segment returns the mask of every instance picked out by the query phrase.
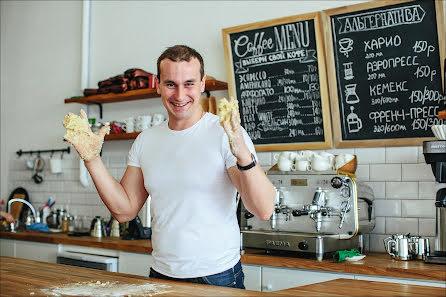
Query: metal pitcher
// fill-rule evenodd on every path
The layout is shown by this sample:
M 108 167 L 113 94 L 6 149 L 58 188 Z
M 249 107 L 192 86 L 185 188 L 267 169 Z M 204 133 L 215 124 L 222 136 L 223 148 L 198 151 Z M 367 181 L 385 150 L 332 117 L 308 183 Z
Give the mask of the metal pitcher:
M 388 237 L 383 240 L 386 251 L 396 260 L 410 260 L 412 257 L 412 248 L 410 236 L 407 236 L 399 234 L 395 234 L 390 237 Z

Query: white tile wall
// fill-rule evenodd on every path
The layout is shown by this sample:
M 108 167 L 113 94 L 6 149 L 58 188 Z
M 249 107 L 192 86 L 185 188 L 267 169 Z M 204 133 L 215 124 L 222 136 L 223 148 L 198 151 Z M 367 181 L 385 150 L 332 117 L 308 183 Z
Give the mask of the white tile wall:
M 418 199 L 418 189 L 419 185 L 418 182 L 386 182 L 386 198 L 391 199 Z
M 410 233 L 414 235 L 418 234 L 418 218 L 399 218 L 387 217 L 386 220 L 386 234 L 406 234 Z
M 364 236 L 365 242 L 365 247 L 371 251 L 384 252 L 383 239 L 394 233 L 406 233 L 417 234 L 430 237 L 433 245 L 435 233 L 435 212 L 434 203 L 436 191 L 441 187 L 445 188 L 446 184 L 436 184 L 430 166 L 426 165 L 421 147 L 390 147 L 388 148 L 354 148 L 325 150 L 334 154 L 347 153 L 355 153 L 358 159 L 357 180 L 367 183 L 374 191 L 375 201 L 376 225 L 372 231 Z M 69 206 L 69 210 L 75 215 L 88 217 L 87 221 L 96 214 L 109 219 L 109 212 L 103 204 L 91 181 L 89 186 L 85 188 L 79 183 L 79 159 L 76 154 L 64 155 L 64 173 L 57 175 L 52 175 L 49 171 L 47 166 L 43 172 L 44 182 L 38 185 L 31 181 L 32 171 L 27 169 L 25 165 L 26 157 L 14 158 L 9 161 L 10 167 L 8 186 L 10 191 L 17 187 L 21 186 L 28 190 L 31 201 L 37 208 L 42 207 L 51 195 L 56 199 L 56 208 Z M 103 156 L 103 160 L 112 175 L 119 180 L 125 172 L 127 153 L 123 151 L 121 155 L 117 154 Z M 275 164 L 273 156 L 281 152 L 261 152 L 257 154 L 261 167 L 266 170 Z

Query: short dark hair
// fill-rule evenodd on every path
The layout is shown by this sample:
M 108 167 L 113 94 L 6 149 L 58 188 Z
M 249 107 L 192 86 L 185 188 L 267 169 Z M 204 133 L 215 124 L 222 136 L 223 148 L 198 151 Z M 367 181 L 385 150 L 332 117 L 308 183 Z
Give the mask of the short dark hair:
M 166 49 L 159 57 L 157 61 L 157 76 L 160 81 L 160 65 L 161 61 L 167 58 L 168 59 L 174 62 L 178 62 L 183 61 L 189 62 L 193 58 L 197 58 L 200 63 L 200 68 L 201 80 L 204 76 L 204 64 L 202 56 L 195 50 L 185 45 L 176 45 Z

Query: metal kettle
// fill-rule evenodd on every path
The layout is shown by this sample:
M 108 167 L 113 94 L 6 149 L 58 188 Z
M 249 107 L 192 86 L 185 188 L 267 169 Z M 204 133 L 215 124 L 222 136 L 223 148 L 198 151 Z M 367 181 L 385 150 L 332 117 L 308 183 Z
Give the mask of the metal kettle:
M 90 230 L 90 234 L 92 237 L 96 237 L 100 238 L 105 236 L 106 235 L 105 231 L 105 227 L 103 222 L 100 216 L 96 216 L 92 221 L 91 223 Z

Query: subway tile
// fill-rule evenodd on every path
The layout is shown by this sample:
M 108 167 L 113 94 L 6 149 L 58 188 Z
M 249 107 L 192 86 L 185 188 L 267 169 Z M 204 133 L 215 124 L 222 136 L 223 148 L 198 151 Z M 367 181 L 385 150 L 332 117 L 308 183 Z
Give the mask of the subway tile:
M 419 236 L 435 236 L 436 224 L 436 219 L 419 218 Z
M 375 225 L 374 229 L 369 233 L 376 234 L 384 234 L 385 232 L 385 217 L 375 217 Z
M 71 194 L 69 193 L 55 193 L 53 196 L 56 202 L 55 207 L 58 208 L 66 208 L 66 205 L 71 203 Z
M 118 168 L 125 167 L 127 163 L 127 156 L 113 156 L 113 155 L 108 157 L 109 161 L 108 168 Z
M 389 235 L 374 234 L 370 234 L 369 237 L 370 237 L 369 241 L 369 251 L 372 252 L 377 252 L 384 253 L 386 252 L 384 246 L 383 240 L 389 236 Z
M 430 165 L 426 164 L 403 164 L 402 167 L 402 180 L 405 181 L 435 181 L 435 179 Z
M 418 149 L 418 157 L 417 159 L 418 163 L 426 163 L 425 160 L 425 158 L 423 152 L 423 146 L 419 146 L 417 147 Z
M 403 200 L 402 203 L 402 217 L 416 217 L 431 218 L 435 218 L 436 209 L 435 208 L 435 204 L 434 200 L 406 200 L 408 201 Z
M 370 167 L 370 181 L 401 181 L 401 165 L 399 164 L 371 164 Z
M 369 171 L 369 165 L 367 164 L 363 165 L 358 165 L 355 173 L 358 181 L 369 181 L 369 176 L 370 178 Z
M 401 200 L 384 200 L 381 199 L 373 201 L 375 202 L 375 216 L 380 216 L 391 217 L 389 216 L 397 217 L 401 216 Z
M 267 166 L 271 167 L 273 165 L 272 158 L 272 153 L 270 152 L 259 152 L 255 154 L 257 154 L 258 162 L 263 166 Z
M 372 182 L 368 181 L 364 183 L 366 184 L 372 188 L 374 195 L 375 199 L 385 199 L 386 197 L 386 183 L 384 182 Z
M 74 204 L 79 204 L 83 205 L 86 204 L 86 194 L 84 193 L 71 193 L 71 203 Z
M 416 147 L 387 147 L 385 148 L 386 154 L 386 162 L 384 162 L 388 164 L 393 163 L 418 163 L 418 148 Z
M 63 184 L 63 191 L 68 192 L 79 192 L 82 186 L 79 181 L 64 181 Z
M 358 164 L 380 164 L 385 163 L 385 148 L 355 148 L 355 153 L 357 157 Z
M 98 193 L 86 193 L 85 196 L 85 204 L 88 205 L 98 205 L 103 204 L 103 203 Z
M 419 199 L 432 199 L 436 197 L 437 188 L 435 182 L 419 182 Z
M 44 180 L 44 183 L 47 183 L 48 189 L 49 190 L 53 192 L 64 192 L 64 182 L 60 181 L 50 181 Z
M 386 234 L 418 234 L 418 218 L 403 218 L 387 217 L 386 220 Z
M 363 253 L 365 253 L 369 252 L 370 248 L 369 245 L 370 247 L 370 235 L 368 234 L 362 234 L 363 238 Z
M 337 149 L 330 149 L 326 151 L 330 153 L 331 153 L 335 155 L 346 154 L 355 154 L 355 152 L 354 148 L 341 148 Z
M 386 182 L 386 198 L 389 199 L 418 199 L 418 182 Z

